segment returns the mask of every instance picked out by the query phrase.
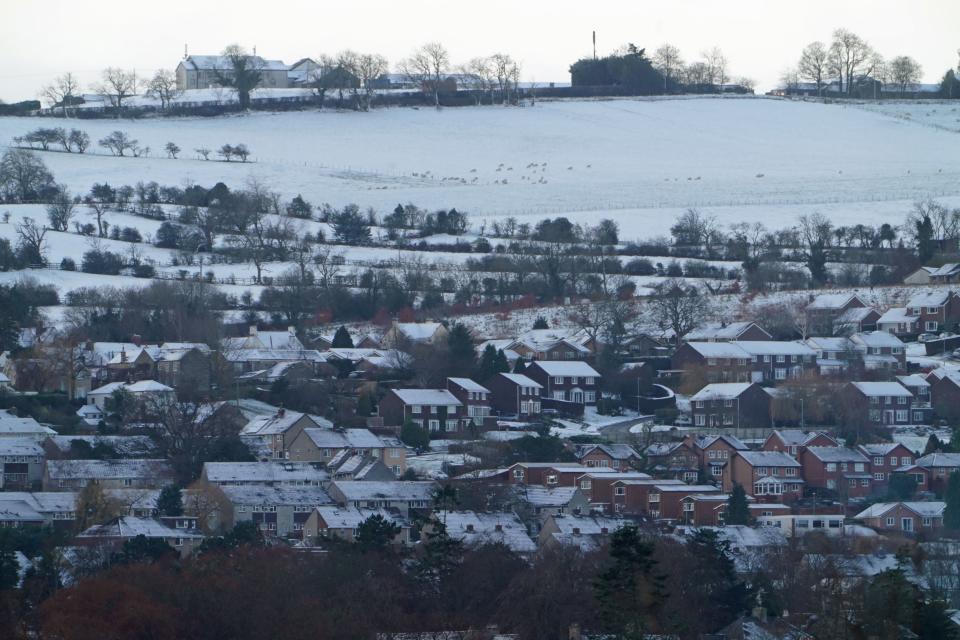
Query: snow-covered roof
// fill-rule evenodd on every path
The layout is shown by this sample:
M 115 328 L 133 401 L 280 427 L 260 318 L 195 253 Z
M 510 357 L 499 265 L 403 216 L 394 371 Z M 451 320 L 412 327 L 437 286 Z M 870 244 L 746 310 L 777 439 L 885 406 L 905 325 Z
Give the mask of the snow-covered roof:
M 929 272 L 931 277 L 947 277 L 953 275 L 960 270 L 960 263 L 947 263 Z
M 716 383 L 708 384 L 690 398 L 693 401 L 721 400 L 737 398 L 755 383 L 744 382 L 746 383 Z
M 895 307 L 887 310 L 877 321 L 878 325 L 885 324 L 911 324 L 919 322 L 919 316 L 912 316 L 907 314 L 907 309 L 903 307 Z
M 698 353 L 707 358 L 728 358 L 747 359 L 751 356 L 735 342 L 687 342 L 687 345 Z
M 906 304 L 907 308 L 934 307 L 939 307 L 945 305 L 951 296 L 951 292 L 946 290 L 934 290 L 917 294 L 911 297 Z
M 107 523 L 93 526 L 78 534 L 77 538 L 133 538 L 141 535 L 147 538 L 190 538 L 197 539 L 205 537 L 196 530 L 172 528 L 156 519 L 128 516 L 115 519 Z
M 228 56 L 215 55 L 190 55 L 181 62 L 185 66 L 197 70 L 211 70 L 232 71 L 233 67 L 231 60 Z M 286 71 L 290 68 L 286 64 L 279 60 L 269 60 L 265 59 L 260 56 L 246 56 L 258 70 L 273 71 Z
M 868 397 L 882 397 L 886 396 L 897 397 L 912 397 L 912 393 L 898 382 L 888 381 L 879 381 L 875 382 L 852 382 L 850 383 L 864 395 Z
M 228 485 L 218 487 L 233 505 L 306 506 L 314 507 L 324 505 L 333 505 L 334 501 L 324 488 L 316 486 L 297 486 Z
M 518 344 L 523 345 L 535 351 L 548 351 L 558 344 L 563 343 L 583 354 L 587 354 L 591 351 L 582 344 L 588 337 L 579 329 L 539 329 L 528 331 L 518 336 L 512 344 Z
M 817 351 L 841 352 L 851 350 L 855 348 L 848 337 L 811 337 L 806 339 L 806 344 Z
M 317 465 L 307 462 L 270 461 L 272 462 L 205 462 L 203 472 L 208 481 L 214 483 L 231 483 L 235 482 L 268 484 L 273 483 L 306 482 L 324 482 L 329 480 L 329 474 Z
M 674 493 L 678 492 L 705 493 L 709 493 L 720 492 L 719 488 L 713 485 L 698 485 L 682 483 L 656 483 L 652 486 L 659 492 Z
M 168 386 L 153 380 L 142 380 L 126 385 L 125 390 L 131 393 L 158 393 L 173 392 L 174 390 Z
M 806 451 L 823 462 L 829 462 L 833 463 L 840 462 L 846 462 L 865 463 L 869 462 L 866 456 L 862 453 L 858 451 L 844 447 L 829 447 L 814 446 L 806 448 Z
M 748 463 L 753 466 L 780 467 L 801 467 L 800 463 L 786 453 L 775 451 L 739 451 L 737 455 L 741 457 Z
M 355 507 L 319 506 L 314 509 L 329 529 L 349 529 L 354 530 L 371 517 L 380 516 L 385 520 L 396 524 L 405 524 L 405 521 L 389 511 L 381 509 L 360 509 Z
M 233 349 L 221 351 L 221 355 L 229 362 L 283 361 L 300 361 L 323 362 L 327 360 L 320 351 L 309 349 L 280 349 L 258 348 L 250 348 L 248 349 Z
M 346 500 L 352 502 L 364 500 L 419 501 L 432 501 L 433 495 L 437 485 L 431 481 L 334 481 L 330 486 L 339 490 Z
M 945 502 L 937 501 L 905 501 L 903 502 L 892 502 L 876 503 L 864 510 L 854 516 L 857 519 L 862 519 L 882 517 L 887 512 L 901 505 L 915 512 L 923 517 L 938 517 L 942 516 L 945 509 Z
M 541 385 L 523 374 L 507 373 L 500 373 L 499 375 L 505 378 L 517 386 L 530 387 L 537 389 L 543 389 L 542 385 Z
M 588 364 L 582 361 L 535 361 L 530 366 L 537 366 L 550 376 L 596 377 L 600 377 L 600 374 Z
M 802 342 L 796 341 L 741 341 L 734 343 L 751 355 L 788 355 L 811 356 L 816 355 L 815 351 Z
M 821 294 L 817 296 L 808 304 L 807 309 L 832 309 L 841 309 L 853 300 L 858 298 L 855 294 L 847 293 L 834 293 L 832 294 Z
M 241 430 L 240 435 L 251 436 L 261 436 L 282 434 L 303 418 L 313 421 L 312 417 L 303 413 L 288 410 L 284 410 L 273 415 L 263 416 L 256 417 L 248 422 Z M 314 421 L 314 426 L 318 426 Z
M 338 429 L 308 428 L 303 431 L 318 448 L 326 448 L 337 449 L 341 448 L 362 449 L 377 449 L 392 445 L 384 442 L 379 436 L 364 428 Z
M 709 322 L 691 331 L 684 336 L 684 340 L 691 341 L 735 340 L 746 331 L 756 324 L 751 321 L 729 322 L 731 323 L 717 322 Z M 768 338 L 773 337 L 764 330 L 767 334 Z M 760 326 L 756 327 L 763 330 Z
M 489 544 L 503 544 L 517 553 L 535 553 L 537 546 L 527 533 L 526 527 L 515 514 L 503 512 L 499 513 L 489 513 L 466 511 L 454 511 L 438 514 L 437 519 L 445 522 L 447 534 L 453 539 L 461 541 L 466 546 Z
M 444 326 L 440 323 L 434 322 L 423 322 L 421 323 L 396 323 L 395 326 L 398 332 L 402 333 L 405 337 L 414 342 L 425 341 L 432 339 L 438 330 Z
M 718 440 L 722 440 L 736 450 L 748 450 L 749 448 L 746 444 L 739 439 L 731 435 L 708 435 L 700 437 L 695 441 L 698 448 L 704 449 L 708 447 Z
M 449 391 L 445 389 L 393 389 L 393 393 L 399 397 L 404 404 L 409 405 L 440 406 L 462 406 L 462 403 Z
M 559 487 L 549 488 L 536 485 L 522 486 L 518 486 L 518 492 L 525 501 L 537 507 L 561 507 L 569 504 L 579 490 L 575 487 Z
M 929 387 L 930 385 L 926 378 L 918 374 L 896 376 L 896 380 L 906 387 Z
M 916 466 L 927 468 L 950 467 L 960 467 L 960 453 L 942 453 L 938 452 L 923 456 L 915 461 Z
M 28 436 L 52 436 L 57 435 L 57 432 L 50 428 L 42 425 L 34 419 L 30 417 L 21 417 L 15 416 L 7 411 L 0 410 L 0 437 L 8 437 L 21 435 Z
M 885 456 L 902 444 L 897 442 L 886 442 L 884 443 L 873 443 L 858 445 L 858 448 L 868 455 L 873 456 Z
M 490 390 L 469 378 L 452 377 L 447 380 L 469 392 L 482 393 L 490 393 Z
M 814 431 L 807 432 L 799 429 L 783 429 L 773 431 L 786 445 L 804 445 L 820 435 L 828 435 L 822 432 Z
M 73 492 L 28 492 L 0 491 L 0 503 L 7 501 L 19 501 L 27 503 L 31 508 L 40 513 L 63 512 L 71 512 L 75 510 L 77 494 Z
M 871 307 L 854 307 L 846 310 L 834 321 L 835 325 L 839 325 L 857 323 L 863 321 L 876 311 Z
M 44 521 L 45 517 L 24 500 L 0 500 L 0 522 L 15 522 L 26 523 L 30 522 L 35 523 Z
M 874 348 L 903 348 L 904 344 L 897 336 L 885 331 L 868 332 L 856 333 L 850 336 L 851 341 L 864 346 Z
M 36 439 L 27 437 L 15 437 L 11 438 L 0 438 L 0 456 L 44 456 L 44 450 L 42 446 Z
M 575 456 L 579 459 L 598 449 L 602 451 L 612 458 L 619 460 L 628 460 L 631 458 L 639 458 L 639 453 L 631 446 L 627 444 L 583 444 L 575 446 Z
M 91 479 L 155 478 L 157 479 L 172 478 L 173 474 L 169 461 L 157 459 L 109 459 L 107 460 L 48 460 L 46 464 L 46 473 L 51 480 Z

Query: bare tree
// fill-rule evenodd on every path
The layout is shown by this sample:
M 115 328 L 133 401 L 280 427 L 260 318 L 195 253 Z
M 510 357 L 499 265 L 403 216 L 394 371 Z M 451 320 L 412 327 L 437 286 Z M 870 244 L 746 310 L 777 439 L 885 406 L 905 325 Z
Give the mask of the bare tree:
M 685 68 L 685 75 L 687 84 L 694 85 L 702 87 L 711 83 L 712 73 L 706 62 L 698 61 L 692 63 Z
M 0 159 L 0 197 L 9 201 L 26 203 L 35 200 L 40 199 L 53 188 L 54 180 L 53 176 L 44 163 L 35 153 L 24 149 L 8 149 Z
M 435 107 L 440 108 L 439 94 L 446 74 L 449 68 L 449 54 L 443 45 L 437 42 L 431 42 L 420 47 L 411 56 L 400 63 L 400 70 L 410 81 L 419 83 L 426 95 L 433 95 Z
M 668 82 L 677 80 L 683 72 L 684 64 L 680 50 L 671 44 L 665 43 L 654 52 L 653 61 L 654 67 L 664 76 L 664 92 L 668 92 Z
M 908 89 L 919 82 L 922 76 L 922 67 L 916 60 L 909 56 L 897 56 L 891 60 L 888 66 L 890 81 L 894 83 L 898 88 L 901 97 L 905 94 Z
M 240 46 L 235 43 L 226 47 L 221 54 L 224 61 L 224 69 L 214 69 L 216 82 L 223 87 L 230 87 L 236 90 L 241 109 L 248 109 L 250 105 L 250 94 L 260 83 L 262 79 L 263 59 L 257 56 L 251 56 Z
M 352 71 L 363 90 L 363 99 L 360 106 L 365 111 L 369 110 L 371 105 L 374 94 L 374 81 L 388 71 L 388 61 L 384 56 L 377 54 L 361 54 L 356 57 Z
M 822 96 L 822 91 L 829 73 L 830 65 L 830 51 L 823 42 L 816 41 L 807 45 L 803 51 L 797 69 L 799 76 L 816 84 L 818 96 Z
M 670 279 L 660 284 L 655 295 L 648 300 L 644 316 L 662 330 L 672 330 L 677 347 L 681 344 L 683 336 L 712 316 L 712 304 L 694 287 L 689 287 L 681 279 Z
M 135 72 L 114 67 L 109 67 L 102 72 L 101 82 L 92 86 L 93 91 L 104 97 L 115 110 L 115 117 L 119 118 L 125 100 L 136 94 L 138 83 Z
M 490 57 L 490 62 L 497 87 L 501 94 L 504 104 L 512 103 L 511 94 L 516 92 L 520 70 L 520 65 L 507 54 L 496 53 Z
M 124 152 L 128 150 L 133 150 L 137 147 L 138 141 L 130 138 L 125 132 L 118 130 L 101 139 L 97 144 L 108 149 L 116 156 L 124 156 Z
M 317 67 L 310 72 L 308 80 L 310 86 L 316 93 L 319 98 L 319 103 L 322 110 L 326 91 L 333 89 L 334 78 L 337 67 L 336 59 L 326 54 L 322 54 L 316 59 Z
M 31 217 L 25 217 L 22 223 L 18 224 L 16 228 L 16 232 L 19 246 L 27 256 L 28 260 L 34 263 L 45 264 L 45 236 L 48 230 L 47 228 L 40 225 Z
M 72 98 L 76 97 L 80 90 L 80 86 L 79 82 L 73 74 L 69 72 L 56 78 L 51 84 L 44 86 L 41 90 L 41 96 L 47 99 L 50 103 L 52 108 L 61 105 L 63 117 L 67 116 L 67 107 L 71 104 Z
M 476 92 L 475 101 L 479 106 L 482 94 L 488 94 L 492 105 L 494 101 L 493 93 L 496 83 L 490 58 L 486 57 L 476 57 L 457 68 L 464 78 L 464 83 L 468 88 L 472 89 Z
M 62 185 L 58 185 L 51 201 L 47 206 L 47 213 L 51 228 L 56 231 L 66 232 L 68 230 L 70 221 L 73 216 L 78 200 L 73 198 L 67 188 Z
M 836 29 L 833 35 L 833 40 L 830 46 L 830 61 L 831 67 L 841 80 L 840 91 L 844 91 L 843 82 L 846 81 L 846 93 L 852 94 L 854 81 L 864 72 L 864 67 L 868 65 L 874 53 L 869 44 L 857 35 L 846 29 Z
M 799 88 L 800 80 L 800 75 L 798 71 L 795 67 L 790 67 L 781 72 L 780 81 L 786 91 L 795 91 Z
M 182 93 L 178 90 L 175 73 L 167 69 L 162 69 L 157 71 L 154 75 L 148 82 L 148 95 L 158 98 L 161 102 L 161 109 L 168 109 L 174 99 Z
M 722 93 L 723 87 L 727 80 L 727 69 L 728 63 L 726 58 L 722 51 L 719 47 L 714 46 L 710 49 L 702 53 L 709 75 L 709 83 L 716 85 L 719 91 Z

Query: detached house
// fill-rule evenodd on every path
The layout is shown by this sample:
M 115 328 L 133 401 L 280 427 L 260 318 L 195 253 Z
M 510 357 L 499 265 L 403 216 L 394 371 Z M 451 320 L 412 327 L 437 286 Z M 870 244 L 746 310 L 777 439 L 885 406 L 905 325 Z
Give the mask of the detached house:
M 947 284 L 960 283 L 960 263 L 947 263 L 929 272 L 929 280 L 931 284 Z
M 950 420 L 960 417 L 960 371 L 940 367 L 935 369 L 928 374 L 926 379 L 930 384 L 930 400 L 933 410 L 939 417 Z
M 833 335 L 847 335 L 860 332 L 873 331 L 877 329 L 877 323 L 881 316 L 878 311 L 870 307 L 855 307 L 847 310 L 834 320 L 833 327 Z
M 793 501 L 802 497 L 803 480 L 801 474 L 801 464 L 792 457 L 782 452 L 770 451 L 738 451 L 730 463 L 730 473 L 724 477 L 723 490 L 727 493 L 731 492 L 736 484 L 741 484 L 747 495 L 761 502 Z
M 740 382 L 742 383 L 722 383 L 708 384 L 690 398 L 694 426 L 741 428 L 746 427 L 764 427 L 770 425 L 770 415 L 771 397 L 767 390 L 755 383 Z
M 877 322 L 877 329 L 894 335 L 901 336 L 915 335 L 921 332 L 920 316 L 909 315 L 905 307 L 895 307 L 889 309 L 881 315 Z
M 587 444 L 585 445 L 575 445 L 574 454 L 579 462 L 589 467 L 608 467 L 618 470 L 631 468 L 640 463 L 642 459 L 639 453 L 630 445 L 622 444 Z
M 406 448 L 397 438 L 377 435 L 366 429 L 361 428 L 349 429 L 332 429 L 307 427 L 289 443 L 287 457 L 291 460 L 318 463 L 330 466 L 336 463 L 339 467 L 347 457 L 357 456 L 379 460 L 397 476 L 402 475 L 406 469 Z
M 449 333 L 446 327 L 437 322 L 405 323 L 394 322 L 384 335 L 380 342 L 384 347 L 401 349 L 409 345 L 420 343 L 427 344 L 437 344 L 446 339 Z
M 470 421 L 467 417 L 464 405 L 454 394 L 445 389 L 391 389 L 380 402 L 379 410 L 386 426 L 401 426 L 409 420 L 421 427 L 427 429 L 432 433 L 456 433 L 465 429 Z
M 903 534 L 930 533 L 941 529 L 943 525 L 944 502 L 933 501 L 929 502 L 905 502 L 875 503 L 855 516 L 855 520 L 861 520 L 866 525 L 879 531 L 903 533 Z
M 900 443 L 877 443 L 860 445 L 855 448 L 868 458 L 870 462 L 870 470 L 873 480 L 872 486 L 876 492 L 881 493 L 885 491 L 895 470 L 912 465 L 915 456 L 906 446 Z
M 956 329 L 960 318 L 960 294 L 946 290 L 937 290 L 913 296 L 907 303 L 906 308 L 907 316 L 919 318 L 919 329 L 924 332 L 935 333 Z
M 758 340 L 769 341 L 773 339 L 772 335 L 752 321 L 728 322 L 708 322 L 684 335 L 684 340 L 688 342 L 715 342 L 748 341 Z
M 354 542 L 360 525 L 372 517 L 378 516 L 391 523 L 400 527 L 400 532 L 394 537 L 394 544 L 405 545 L 410 543 L 410 523 L 399 517 L 395 513 L 382 509 L 370 509 L 342 508 L 335 506 L 321 506 L 315 508 L 306 521 L 303 531 L 303 539 L 309 544 L 317 545 L 322 539 L 337 539 L 349 542 Z
M 524 370 L 524 375 L 541 385 L 542 398 L 560 402 L 567 402 L 591 406 L 596 404 L 600 379 L 600 374 L 584 361 L 534 361 Z
M 851 382 L 842 387 L 839 393 L 842 402 L 846 403 L 848 409 L 852 414 L 860 416 L 868 424 L 875 426 L 912 424 L 912 412 L 913 394 L 898 382 Z
M 219 86 L 221 76 L 232 77 L 234 72 L 230 57 L 218 55 L 189 55 L 182 59 L 175 69 L 177 90 L 202 89 Z M 261 76 L 256 87 L 271 88 L 285 88 L 289 86 L 289 67 L 280 60 L 267 60 L 259 56 L 247 56 L 249 68 L 256 68 Z
M 847 498 L 862 498 L 871 494 L 873 478 L 870 468 L 870 459 L 860 451 L 843 447 L 807 447 L 800 455 L 804 479 L 808 488 L 829 490 Z
M 522 374 L 504 373 L 499 373 L 485 383 L 491 390 L 490 400 L 492 408 L 502 415 L 516 416 L 520 419 L 535 419 L 539 417 L 541 412 L 541 396 L 544 386 Z
M 491 410 L 490 399 L 491 391 L 485 387 L 468 378 L 447 378 L 447 388 L 462 404 L 465 409 L 466 417 L 473 426 L 479 427 L 483 426 L 485 419 L 490 416 Z
M 694 450 L 698 452 L 701 469 L 709 480 L 722 483 L 723 477 L 728 471 L 729 461 L 739 451 L 745 451 L 749 450 L 746 444 L 735 437 L 728 435 L 712 435 L 692 438 Z
M 540 329 L 526 332 L 506 346 L 506 350 L 510 350 L 527 359 L 551 361 L 582 360 L 587 359 L 592 356 L 592 341 L 580 330 L 571 330 Z
M 763 451 L 780 452 L 786 453 L 795 458 L 808 446 L 827 447 L 836 447 L 840 446 L 838 441 L 824 431 L 805 431 L 797 429 L 786 429 L 784 430 L 775 430 L 768 435 L 761 448 Z
M 833 332 L 834 322 L 851 309 L 867 307 L 866 303 L 856 294 L 844 293 L 822 294 L 815 297 L 808 305 L 805 310 L 807 327 L 807 333 L 818 335 L 829 335 Z
M 287 459 L 291 444 L 303 433 L 303 429 L 321 427 L 321 423 L 314 417 L 300 412 L 290 411 L 280 408 L 273 415 L 261 416 L 253 419 L 246 424 L 240 432 L 241 439 L 250 443 L 267 457 L 273 459 Z
M 906 372 L 906 351 L 904 343 L 896 336 L 884 331 L 876 331 L 867 333 L 856 333 L 849 337 L 855 349 L 859 352 L 865 369 L 870 370 L 885 370 L 891 373 Z
M 648 465 L 653 471 L 665 476 L 689 482 L 695 482 L 699 476 L 700 464 L 699 455 L 690 442 L 684 441 L 669 443 L 657 443 L 649 445 L 644 451 Z

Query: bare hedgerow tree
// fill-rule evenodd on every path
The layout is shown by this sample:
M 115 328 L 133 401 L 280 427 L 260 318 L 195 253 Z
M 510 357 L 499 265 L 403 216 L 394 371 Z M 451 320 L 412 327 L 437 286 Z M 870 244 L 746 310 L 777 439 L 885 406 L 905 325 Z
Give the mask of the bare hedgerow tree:
M 379 54 L 361 54 L 356 57 L 352 71 L 363 90 L 363 98 L 360 102 L 360 108 L 365 111 L 369 110 L 371 105 L 374 93 L 374 81 L 388 71 L 388 62 L 386 58 Z
M 47 206 L 47 213 L 51 228 L 55 231 L 67 232 L 70 221 L 75 211 L 78 200 L 72 197 L 68 189 L 62 185 L 58 185 L 51 201 Z
M 88 134 L 81 130 L 75 129 L 71 129 L 69 136 L 69 143 L 76 149 L 78 153 L 83 154 L 90 145 L 91 140 Z
M 125 151 L 132 151 L 137 147 L 138 141 L 129 137 L 125 132 L 117 130 L 102 139 L 97 143 L 101 146 L 110 150 L 114 155 L 122 157 Z
M 841 28 L 834 31 L 830 49 L 830 70 L 839 80 L 841 94 L 845 89 L 848 94 L 852 93 L 854 80 L 865 73 L 865 68 L 874 56 L 874 52 L 870 45 L 858 35 L 846 29 Z
M 0 199 L 8 201 L 24 203 L 43 199 L 52 189 L 54 185 L 54 179 L 52 174 L 41 159 L 33 152 L 23 149 L 8 149 L 0 159 Z
M 181 150 L 181 148 L 173 142 L 167 142 L 164 148 L 169 158 L 176 159 Z
M 909 56 L 897 56 L 891 60 L 888 66 L 889 76 L 890 81 L 897 86 L 901 97 L 906 93 L 908 89 L 919 82 L 922 76 L 922 67 L 916 60 Z
M 198 157 L 202 157 L 204 160 L 208 160 L 211 153 L 211 149 L 202 147 L 194 149 L 195 153 L 197 153 Z
M 45 264 L 45 236 L 47 232 L 47 228 L 40 225 L 31 217 L 25 217 L 22 223 L 17 225 L 16 230 L 18 241 L 18 251 L 22 252 L 26 257 L 27 261 L 33 264 Z
M 713 304 L 696 287 L 686 285 L 682 279 L 669 279 L 658 285 L 656 294 L 650 297 L 644 311 L 645 318 L 663 330 L 672 330 L 677 347 L 681 344 L 683 336 L 713 316 Z
M 51 107 L 61 106 L 63 116 L 66 117 L 67 113 L 67 108 L 70 104 L 73 98 L 79 94 L 80 90 L 80 85 L 78 79 L 71 73 L 69 72 L 57 77 L 52 83 L 45 86 L 41 89 L 41 96 L 49 101 Z
M 172 100 L 179 96 L 181 92 L 177 89 L 176 77 L 173 71 L 162 69 L 157 71 L 147 84 L 147 94 L 157 98 L 161 101 L 161 109 L 167 109 L 171 104 Z
M 500 92 L 504 104 L 509 104 L 513 102 L 512 96 L 515 95 L 520 73 L 520 64 L 507 54 L 497 53 L 489 57 L 497 87 Z
M 439 94 L 450 64 L 449 55 L 445 47 L 437 42 L 431 42 L 420 47 L 409 57 L 401 62 L 399 66 L 401 72 L 411 81 L 420 84 L 425 94 L 433 96 L 435 107 L 440 108 Z
M 115 110 L 115 117 L 119 118 L 125 100 L 136 94 L 139 82 L 134 71 L 121 69 L 116 67 L 109 67 L 102 72 L 101 82 L 92 86 L 93 91 L 104 97 Z
M 717 86 L 722 93 L 722 87 L 726 82 L 728 78 L 727 73 L 727 67 L 728 63 L 726 58 L 722 51 L 719 47 L 714 46 L 710 49 L 702 53 L 709 77 L 709 83 Z
M 797 71 L 800 77 L 816 84 L 818 96 L 822 96 L 823 87 L 830 72 L 830 51 L 823 42 L 816 41 L 807 45 L 802 52 Z

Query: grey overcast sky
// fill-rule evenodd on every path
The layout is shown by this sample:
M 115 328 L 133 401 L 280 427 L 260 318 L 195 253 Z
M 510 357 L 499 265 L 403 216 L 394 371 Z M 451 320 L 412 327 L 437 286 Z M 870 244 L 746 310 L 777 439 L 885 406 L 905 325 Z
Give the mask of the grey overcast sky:
M 87 87 L 107 65 L 134 69 L 145 76 L 160 68 L 175 68 L 187 43 L 191 53 L 210 54 L 235 41 L 268 58 L 290 62 L 347 48 L 384 54 L 393 65 L 421 43 L 436 40 L 446 44 L 455 63 L 483 54 L 505 52 L 522 61 L 524 81 L 569 81 L 568 64 L 591 51 L 591 31 L 596 29 L 599 54 L 630 41 L 651 51 L 666 41 L 679 46 L 688 62 L 704 49 L 717 44 L 728 55 L 732 77 L 752 77 L 763 91 L 775 85 L 783 70 L 795 62 L 803 46 L 813 40 L 828 40 L 833 29 L 843 26 L 861 35 L 886 57 L 910 54 L 922 64 L 925 82 L 937 82 L 948 68 L 957 66 L 960 43 L 960 0 L 631 0 L 477 0 L 351 0 L 335 2 L 321 0 L 255 1 L 167 0 L 158 3 L 139 0 L 0 0 L 0 99 L 10 101 L 37 97 L 38 88 L 62 72 L 73 71 Z

